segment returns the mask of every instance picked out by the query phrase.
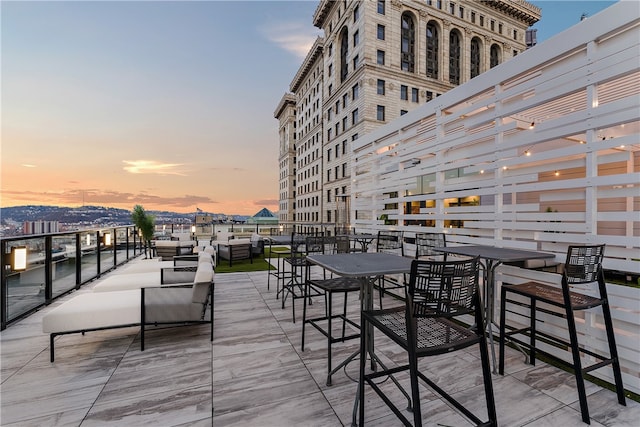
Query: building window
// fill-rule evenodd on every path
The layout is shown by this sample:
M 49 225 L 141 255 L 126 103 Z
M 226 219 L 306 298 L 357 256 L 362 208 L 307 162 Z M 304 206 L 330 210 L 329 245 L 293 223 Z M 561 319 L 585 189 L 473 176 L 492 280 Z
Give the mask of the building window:
M 353 46 L 356 47 L 359 43 L 359 31 L 355 31 L 355 33 L 353 35 Z
M 484 27 L 484 16 L 482 15 L 480 15 L 479 20 L 479 25 L 482 27 Z
M 342 143 L 342 153 L 343 155 L 346 154 L 346 148 L 347 142 L 345 139 Z
M 354 22 L 356 22 L 359 18 L 359 7 L 357 4 L 354 8 L 353 16 L 354 18 Z
M 460 48 L 460 34 L 455 30 L 450 33 L 449 48 L 449 80 L 451 84 L 460 85 L 460 80 L 461 73 L 460 64 L 461 55 Z
M 480 74 L 480 66 L 481 62 L 480 53 L 480 40 L 476 37 L 474 37 L 471 42 L 470 63 L 470 77 L 473 78 Z
M 518 33 L 516 29 L 514 29 L 513 32 L 513 38 L 514 40 L 518 40 Z
M 328 75 L 329 77 L 332 76 L 333 66 L 333 64 L 329 64 L 328 69 Z
M 464 9 L 461 5 L 459 8 L 459 17 L 462 19 L 464 19 Z
M 455 14 L 455 3 L 450 2 L 449 5 L 449 11 L 451 15 Z
M 401 68 L 403 71 L 414 72 L 415 58 L 415 26 L 414 21 L 410 14 L 404 13 L 402 16 L 401 41 Z
M 401 90 L 400 99 L 403 100 L 408 100 L 408 86 L 404 85 L 401 85 Z
M 327 162 L 331 161 L 331 155 L 332 149 L 330 148 L 328 149 L 327 150 Z
M 327 202 L 331 202 L 331 189 L 327 189 Z
M 342 98 L 342 106 L 344 110 L 347 106 L 348 100 L 348 95 L 349 94 L 345 93 Z
M 490 29 L 491 31 L 495 31 L 495 22 L 494 20 L 490 20 Z
M 355 100 L 359 98 L 359 85 L 357 84 L 352 87 L 352 99 Z
M 332 138 L 332 129 L 328 129 L 327 132 L 327 139 L 329 142 Z
M 354 59 L 353 60 L 353 67 L 354 71 L 356 70 L 359 62 L 359 55 L 355 55 Z
M 418 88 L 412 88 L 412 102 L 418 103 L 419 96 L 419 92 Z
M 407 113 L 409 111 L 405 110 L 401 110 L 400 113 L 401 116 Z
M 330 182 L 331 180 L 331 169 L 328 169 L 327 172 L 327 181 Z
M 426 91 L 426 100 L 427 102 L 432 100 L 433 98 L 433 92 L 431 91 Z
M 348 31 L 345 27 L 342 32 L 341 39 L 341 52 L 340 56 L 341 60 L 340 64 L 341 66 L 340 72 L 341 82 L 342 82 L 347 78 L 348 72 Z
M 382 50 L 377 50 L 377 64 L 380 65 L 385 65 L 385 52 Z
M 377 13 L 380 14 L 384 15 L 385 13 L 385 1 L 383 0 L 378 0 L 377 5 Z
M 500 23 L 498 25 L 498 30 L 499 34 L 503 34 L 503 25 L 504 24 Z
M 352 124 L 355 125 L 358 121 L 358 109 L 355 109 L 352 113 Z
M 438 48 L 439 44 L 437 27 L 433 21 L 432 21 L 427 24 L 426 54 L 426 76 L 437 79 L 438 77 Z
M 500 56 L 500 49 L 497 44 L 493 44 L 490 49 L 490 68 L 492 68 L 500 64 L 501 59 Z
M 330 122 L 332 115 L 332 107 L 329 107 L 327 111 L 327 120 L 329 120 Z
M 377 39 L 381 40 L 385 40 L 385 26 L 380 24 L 378 24 L 377 27 Z
M 342 176 L 345 177 L 347 176 L 347 165 L 348 164 L 344 163 L 342 165 Z
M 471 21 L 474 25 L 476 22 L 476 14 L 473 10 L 470 15 L 471 19 Z
M 377 120 L 380 121 L 384 121 L 385 119 L 385 107 L 381 105 L 378 105 L 377 108 Z
M 380 79 L 378 79 L 377 82 L 377 94 L 380 95 L 385 95 L 385 81 Z
M 343 131 L 347 129 L 348 127 L 347 118 L 346 116 L 342 119 L 342 123 Z
M 331 96 L 332 95 L 333 85 L 331 84 L 330 83 L 328 88 L 329 96 Z

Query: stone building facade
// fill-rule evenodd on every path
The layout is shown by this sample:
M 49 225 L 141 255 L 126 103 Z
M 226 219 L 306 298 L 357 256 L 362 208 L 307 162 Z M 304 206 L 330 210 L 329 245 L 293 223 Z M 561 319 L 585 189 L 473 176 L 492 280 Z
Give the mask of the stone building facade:
M 429 0 L 328 1 L 321 0 L 314 14 L 312 24 L 324 31 L 322 53 L 318 52 L 317 40 L 290 86 L 296 100 L 297 147 L 305 143 L 308 149 L 321 148 L 319 157 L 297 158 L 295 209 L 293 220 L 297 225 L 327 223 L 348 227 L 353 220 L 347 216 L 351 184 L 351 144 L 361 136 L 425 103 L 525 50 L 527 29 L 540 19 L 540 9 L 524 0 L 463 1 Z M 321 96 L 319 118 L 315 119 L 317 112 L 308 110 L 319 100 L 307 91 L 319 82 L 323 83 L 314 95 Z M 315 181 L 318 175 L 299 171 L 310 166 L 321 169 L 319 187 L 310 186 L 309 178 Z M 316 73 L 318 65 L 321 69 L 320 76 Z M 298 149 L 296 154 L 307 153 Z

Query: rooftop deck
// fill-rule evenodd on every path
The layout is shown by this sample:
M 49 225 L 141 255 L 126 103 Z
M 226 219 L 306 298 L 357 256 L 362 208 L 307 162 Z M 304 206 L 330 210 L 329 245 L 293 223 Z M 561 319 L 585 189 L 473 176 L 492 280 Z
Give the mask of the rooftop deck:
M 300 352 L 302 303 L 296 300 L 297 323 L 292 323 L 291 302 L 282 310 L 273 285 L 267 290 L 267 272 L 248 273 L 220 274 L 216 276 L 214 342 L 209 341 L 209 325 L 169 328 L 150 332 L 146 338 L 146 350 L 140 353 L 138 328 L 118 329 L 57 337 L 55 363 L 49 363 L 48 335 L 42 333 L 41 320 L 48 307 L 1 332 L 0 343 L 2 376 L 0 424 L 4 426 L 88 426 L 92 425 L 215 426 L 350 426 L 356 388 L 357 360 L 335 375 L 332 386 L 326 387 L 326 339 L 312 328 L 308 328 L 305 352 Z M 493 376 L 498 418 L 502 426 L 551 425 L 582 426 L 573 375 L 539 362 L 535 368 L 525 364 L 522 355 L 508 348 L 505 376 Z M 423 360 L 420 365 L 481 414 L 484 408 L 479 357 L 476 350 Z M 589 383 L 587 389 L 592 426 L 636 426 L 640 417 L 640 404 L 627 399 L 627 408 L 617 404 L 615 393 Z M 422 406 L 426 425 L 466 426 L 472 424 L 423 387 Z M 396 426 L 401 424 L 370 389 L 367 393 L 367 426 Z M 376 351 L 388 365 L 404 359 L 393 344 L 377 338 Z M 335 346 L 334 360 L 338 361 L 355 350 L 359 344 L 358 339 Z M 353 297 L 349 309 L 355 316 L 360 305 Z M 324 304 L 319 300 L 312 310 L 323 310 Z M 399 376 L 401 383 L 408 384 L 407 376 Z M 77 292 L 90 292 L 90 285 Z M 70 295 L 51 305 L 63 303 Z M 394 390 L 390 382 L 383 385 Z

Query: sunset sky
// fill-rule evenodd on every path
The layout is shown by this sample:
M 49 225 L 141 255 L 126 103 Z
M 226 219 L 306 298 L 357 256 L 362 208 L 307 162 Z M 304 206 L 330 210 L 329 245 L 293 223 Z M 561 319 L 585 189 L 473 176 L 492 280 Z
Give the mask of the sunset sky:
M 194 212 L 196 207 L 206 212 L 252 215 L 264 207 L 278 212 L 278 125 L 272 114 L 320 31 L 311 24 L 318 0 L 306 1 L 140 1 L 136 2 L 116 1 L 1 1 L 1 123 L 2 127 L 0 201 L 2 207 L 31 204 L 72 206 L 93 205 L 130 209 L 138 203 L 151 210 Z M 582 13 L 592 16 L 614 2 L 610 1 L 530 1 L 543 9 L 543 18 L 537 25 L 539 42 L 577 23 Z

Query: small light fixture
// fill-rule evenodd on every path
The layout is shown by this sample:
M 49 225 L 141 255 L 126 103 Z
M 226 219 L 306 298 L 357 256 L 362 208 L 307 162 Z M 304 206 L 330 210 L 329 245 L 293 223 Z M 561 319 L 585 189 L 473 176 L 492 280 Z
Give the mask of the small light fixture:
M 191 233 L 194 234 L 196 233 L 196 227 L 197 226 L 193 225 L 191 227 Z
M 527 149 L 527 150 L 524 151 L 525 156 L 531 156 L 531 151 Z
M 28 247 L 24 246 L 11 247 L 11 261 L 10 265 L 12 271 L 22 271 L 26 270 L 27 266 L 27 248 Z
M 111 246 L 111 233 L 108 232 L 103 234 L 103 244 L 106 246 Z
M 557 169 L 554 173 L 555 176 L 559 176 L 560 174 L 560 173 Z
M 531 122 L 530 127 L 529 125 L 529 129 L 534 129 L 535 127 L 535 122 Z
M 509 168 L 507 166 L 502 166 L 504 167 L 501 169 L 506 170 Z
M 480 174 L 484 174 L 484 170 L 480 170 Z
M 88 246 L 91 244 L 91 236 L 92 235 L 88 234 L 87 233 L 85 241 L 87 247 Z

